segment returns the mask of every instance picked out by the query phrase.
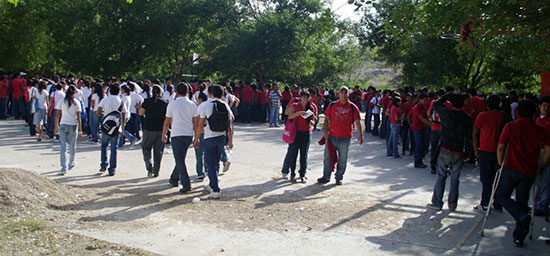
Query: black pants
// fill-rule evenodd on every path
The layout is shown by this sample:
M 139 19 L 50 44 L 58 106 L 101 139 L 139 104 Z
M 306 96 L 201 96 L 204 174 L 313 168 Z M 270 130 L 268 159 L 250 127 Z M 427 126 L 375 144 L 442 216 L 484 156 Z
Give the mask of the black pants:
M 487 207 L 490 201 L 494 179 L 499 167 L 496 152 L 490 152 L 480 151 L 478 160 L 479 162 L 480 176 L 480 180 L 482 184 L 482 191 L 481 200 L 480 204 Z M 496 202 L 494 202 L 495 208 L 501 208 L 501 206 Z
M 293 143 L 289 147 L 288 152 L 288 156 L 291 174 L 291 176 L 295 176 L 296 165 L 298 153 L 300 154 L 300 166 L 299 173 L 300 177 L 304 177 L 306 173 L 307 167 L 307 163 L 308 153 L 311 137 L 309 131 L 297 131 L 296 137 Z
M 503 206 L 514 218 L 518 222 L 524 219 L 528 215 L 529 209 L 528 205 L 530 190 L 536 176 L 529 176 L 520 172 L 505 167 L 502 174 L 495 197 L 497 202 Z M 511 195 L 515 188 L 516 192 L 516 200 L 511 199 Z

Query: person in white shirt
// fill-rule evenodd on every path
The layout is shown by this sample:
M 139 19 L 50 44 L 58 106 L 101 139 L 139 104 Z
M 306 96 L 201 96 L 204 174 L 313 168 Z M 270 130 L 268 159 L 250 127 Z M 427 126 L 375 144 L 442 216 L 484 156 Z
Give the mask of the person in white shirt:
M 380 112 L 381 106 L 380 102 L 381 100 L 380 95 L 380 91 L 375 91 L 375 96 L 371 99 L 370 103 L 372 104 L 372 116 L 374 120 L 374 125 L 372 128 L 372 135 L 375 136 L 379 136 L 379 132 L 378 130 L 380 123 Z
M 121 92 L 121 98 L 123 109 L 122 113 L 127 113 L 125 116 L 125 122 L 127 125 L 130 120 L 131 116 L 131 114 L 130 109 L 132 104 L 130 94 L 130 88 L 125 85 L 121 87 L 122 94 Z M 119 143 L 118 146 L 119 148 L 124 146 L 126 137 L 130 142 L 130 146 L 133 146 L 137 139 L 128 129 L 129 127 L 126 125 L 124 130 L 123 128 L 123 132 L 119 139 Z
M 33 98 L 37 101 L 38 108 L 34 114 L 33 119 L 33 123 L 38 129 L 38 137 L 37 141 L 41 141 L 43 137 L 44 124 L 46 124 L 46 112 L 49 107 L 49 99 L 48 94 L 46 90 L 47 84 L 45 80 L 41 80 L 38 85 L 38 90 L 34 93 Z
M 98 143 L 99 141 L 99 126 L 101 118 L 97 113 L 98 108 L 101 101 L 104 97 L 105 94 L 102 85 L 96 82 L 93 86 L 93 92 L 90 103 L 90 116 L 91 142 L 94 143 Z
M 52 104 L 54 106 L 55 116 L 55 120 L 59 120 L 60 118 L 62 104 L 65 97 L 65 87 L 66 85 L 64 81 L 62 81 L 56 86 L 56 90 L 51 98 Z M 55 131 L 54 133 L 57 139 L 59 139 L 59 135 Z M 54 122 L 54 127 L 58 125 L 58 122 Z
M 114 84 L 109 87 L 109 91 L 110 95 L 104 98 L 99 104 L 97 112 L 96 112 L 98 116 L 103 116 L 107 115 L 112 112 L 120 109 L 122 115 L 121 122 L 118 133 L 114 136 L 110 136 L 106 134 L 101 134 L 101 157 L 100 172 L 105 172 L 108 167 L 108 172 L 109 176 L 113 176 L 116 174 L 117 160 L 117 151 L 118 141 L 120 133 L 124 130 L 126 122 L 126 117 L 129 113 L 127 111 L 127 107 L 123 106 L 121 98 L 118 96 L 120 89 L 118 85 Z M 108 163 L 107 154 L 107 148 L 110 143 L 110 157 Z
M 133 82 L 129 84 L 130 92 L 131 90 L 130 97 L 131 102 L 130 109 L 130 113 L 131 115 L 130 120 L 127 125 L 129 130 L 131 134 L 137 138 L 137 140 L 141 140 L 140 131 L 140 126 L 141 120 L 139 116 L 138 117 L 138 113 L 141 107 L 141 105 L 144 101 L 144 98 L 138 94 L 136 86 L 137 85 Z
M 218 185 L 218 175 L 220 158 L 226 145 L 230 148 L 233 148 L 233 141 L 232 122 L 234 118 L 229 106 L 225 102 L 220 100 L 223 95 L 223 88 L 219 85 L 211 85 L 208 90 L 209 100 L 201 104 L 198 109 L 199 116 L 198 125 L 196 125 L 194 145 L 195 147 L 199 146 L 200 142 L 199 138 L 203 128 L 204 130 L 204 140 L 205 156 L 207 164 L 210 183 L 204 187 L 210 193 L 209 198 L 216 199 L 220 198 L 221 194 L 221 190 Z M 215 107 L 218 109 L 216 113 L 228 113 L 228 122 L 224 126 L 225 131 L 213 131 L 210 126 L 214 112 Z M 218 108 L 222 106 L 226 106 L 224 110 Z
M 177 85 L 176 91 L 178 95 L 177 99 L 169 104 L 167 105 L 166 116 L 163 127 L 162 134 L 162 139 L 165 144 L 168 140 L 167 135 L 168 130 L 171 124 L 171 143 L 176 166 L 173 171 L 170 178 L 169 183 L 176 187 L 178 186 L 178 180 L 183 185 L 179 192 L 184 193 L 191 191 L 191 184 L 185 162 L 186 155 L 189 148 L 193 141 L 193 134 L 195 130 L 193 119 L 197 110 L 197 106 L 187 96 L 189 92 L 187 84 L 181 83 Z
M 76 151 L 77 135 L 77 127 L 78 129 L 78 137 L 82 138 L 82 128 L 80 116 L 80 112 L 81 108 L 78 101 L 74 99 L 77 91 L 76 86 L 69 86 L 67 90 L 65 98 L 61 102 L 61 120 L 59 120 L 60 115 L 56 115 L 56 124 L 55 133 L 59 133 L 60 149 L 60 157 L 61 169 L 57 175 L 64 175 L 69 170 L 70 170 L 76 166 L 76 162 L 74 160 Z M 69 151 L 69 158 L 67 162 L 67 147 Z

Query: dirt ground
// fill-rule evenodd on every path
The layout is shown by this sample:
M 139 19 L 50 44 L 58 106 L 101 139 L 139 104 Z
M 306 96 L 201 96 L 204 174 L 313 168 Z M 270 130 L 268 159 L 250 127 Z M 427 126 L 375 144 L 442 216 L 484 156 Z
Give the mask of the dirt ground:
M 479 236 L 481 215 L 470 210 L 478 203 L 481 189 L 477 169 L 469 165 L 462 171 L 458 212 L 446 210 L 437 213 L 424 208 L 430 200 L 435 178 L 427 169 L 421 170 L 412 168 L 412 158 L 406 155 L 401 159 L 389 159 L 385 157 L 385 147 L 382 140 L 367 134 L 363 146 L 353 140 L 343 186 L 335 186 L 333 181 L 325 186 L 314 184 L 322 172 L 323 148 L 316 143 L 322 137 L 320 132 L 313 133 L 308 162 L 308 183 L 295 185 L 278 177 L 287 145 L 281 140 L 282 128 L 269 129 L 259 125 L 237 125 L 230 171 L 221 177 L 222 200 L 208 200 L 203 187 L 207 182 L 194 183 L 190 194 L 181 194 L 167 182 L 174 165 L 170 147 L 166 149 L 159 178 L 147 178 L 140 147 L 119 149 L 117 175 L 112 177 L 99 174 L 99 146 L 82 141 L 78 143 L 77 167 L 64 176 L 54 175 L 59 169 L 59 144 L 48 140 L 39 143 L 25 133 L 25 128 L 16 121 L 5 121 L 0 124 L 0 162 L 6 169 L 0 171 L 2 212 L 11 211 L 6 218 L 39 217 L 46 221 L 47 228 L 88 240 L 73 247 L 78 249 L 63 254 L 104 254 L 109 251 L 123 255 L 137 255 L 151 253 L 166 255 L 259 255 L 278 255 L 282 252 L 294 255 L 333 255 L 337 254 L 352 255 L 438 255 L 442 254 L 507 255 L 550 255 L 550 248 L 543 243 L 550 235 L 549 224 L 538 218 L 535 222 L 534 241 L 526 241 L 526 248 L 518 249 L 512 246 L 511 239 L 514 223 L 506 212 L 492 215 L 484 239 Z M 187 167 L 191 177 L 195 176 L 194 150 L 190 149 L 187 156 Z M 104 241 L 100 249 L 90 251 L 85 249 L 92 238 Z M 199 203 L 191 203 L 194 197 L 202 198 Z M 12 168 L 21 168 L 32 171 L 31 173 Z

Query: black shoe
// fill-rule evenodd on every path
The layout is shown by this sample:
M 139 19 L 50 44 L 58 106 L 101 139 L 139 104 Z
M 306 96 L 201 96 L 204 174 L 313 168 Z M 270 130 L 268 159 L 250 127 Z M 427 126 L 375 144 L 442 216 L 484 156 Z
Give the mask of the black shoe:
M 296 177 L 295 173 L 291 173 L 290 176 L 290 182 L 292 183 L 296 183 L 295 175 Z
M 522 248 L 524 245 L 523 241 L 514 239 L 514 246 L 520 248 Z
M 436 167 L 435 166 L 431 166 L 431 172 L 432 174 L 436 174 Z
M 99 173 L 100 172 L 102 173 L 106 171 L 106 168 L 102 167 L 99 169 Z
M 111 176 L 115 176 L 115 172 L 109 172 L 108 175 Z
M 322 184 L 326 184 L 330 182 L 330 180 L 323 177 L 322 177 L 318 179 L 317 178 L 317 183 Z
M 147 177 L 149 178 L 153 177 L 153 172 L 152 171 L 148 171 L 147 173 Z
M 301 183 L 305 184 L 307 180 L 307 177 L 304 176 L 300 176 L 299 181 Z
M 183 188 L 178 191 L 183 194 L 187 193 L 191 191 L 191 190 L 190 186 L 189 188 Z
M 544 211 L 537 209 L 535 209 L 534 216 L 540 217 L 544 217 L 549 216 L 549 214 L 544 212 Z
M 414 168 L 423 168 L 421 169 L 426 168 L 427 168 L 427 165 L 426 165 L 422 163 L 418 164 L 416 164 L 415 163 Z
M 178 182 L 177 181 L 169 180 L 169 183 L 174 187 L 178 187 Z
M 338 185 L 342 185 L 342 181 L 340 180 L 336 180 L 335 185 L 340 186 Z

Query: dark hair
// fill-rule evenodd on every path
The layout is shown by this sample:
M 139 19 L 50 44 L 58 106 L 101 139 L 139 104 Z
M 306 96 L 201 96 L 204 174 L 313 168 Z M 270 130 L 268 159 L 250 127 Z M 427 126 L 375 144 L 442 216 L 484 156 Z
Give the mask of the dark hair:
M 550 103 L 550 96 L 543 96 L 540 100 L 540 104 L 545 103 Z
M 74 96 L 76 92 L 76 87 L 72 85 L 70 85 L 67 89 L 65 93 L 65 100 L 68 104 L 69 108 L 74 102 Z
M 402 100 L 401 99 L 400 97 L 394 97 L 392 100 L 392 105 L 398 107 L 398 103 Z
M 510 102 L 507 98 L 503 97 L 501 97 L 500 100 L 500 110 L 509 115 L 513 114 L 512 113 Z
M 455 89 L 451 86 L 447 86 L 445 89 L 446 92 L 453 92 L 454 90 Z
M 310 96 L 315 97 L 317 94 L 317 90 L 314 88 L 309 88 L 308 91 L 310 95 Z
M 524 100 L 520 102 L 519 103 L 517 109 L 519 117 L 532 119 L 536 112 L 537 111 L 536 106 L 532 101 L 528 100 Z
M 121 88 L 123 92 L 123 94 L 129 95 L 130 93 L 131 92 L 129 87 L 125 85 L 121 87 Z
M 419 100 L 421 100 L 427 98 L 427 95 L 423 93 L 421 95 L 420 93 Z
M 160 86 L 156 85 L 154 87 L 153 85 L 152 92 L 152 96 L 155 101 L 156 101 L 160 98 L 162 89 L 161 91 L 161 89 Z
M 142 90 L 146 93 L 147 97 L 147 98 L 151 98 L 150 87 L 147 83 L 143 83 Z
M 170 84 L 166 84 L 166 91 L 167 91 L 171 94 L 173 94 L 174 90 L 174 87 Z
M 98 83 L 96 83 L 93 85 L 94 89 L 94 94 L 95 92 L 98 96 L 101 101 L 104 97 L 104 91 L 102 85 Z
M 61 83 L 59 83 L 55 85 L 55 89 L 57 90 L 61 90 L 62 88 L 62 87 Z
M 312 95 L 310 93 L 306 91 L 302 91 L 300 94 L 300 97 L 305 97 L 303 96 L 307 97 L 310 97 Z
M 46 81 L 42 80 L 38 83 L 38 89 L 40 93 L 47 88 L 47 84 Z
M 228 92 L 229 93 L 233 93 L 233 88 L 229 86 L 228 86 L 226 87 L 225 87 Z
M 208 92 L 212 94 L 215 98 L 221 98 L 223 94 L 223 88 L 221 86 L 216 84 L 209 87 L 209 91 Z
M 109 93 L 112 95 L 118 95 L 120 91 L 120 89 L 118 85 L 114 84 L 110 86 L 109 89 Z
M 199 92 L 198 97 L 198 99 L 202 100 L 203 102 L 208 100 L 208 99 L 207 95 L 202 92 Z
M 451 103 L 453 107 L 460 109 L 464 106 L 464 101 L 465 99 L 463 94 L 453 93 L 450 98 L 449 100 Z
M 183 83 L 179 83 L 176 88 L 177 93 L 182 96 L 186 95 L 188 92 L 188 88 L 187 84 L 182 82 Z
M 498 95 L 492 94 L 487 99 L 487 106 L 489 110 L 499 110 L 500 108 L 500 98 Z

